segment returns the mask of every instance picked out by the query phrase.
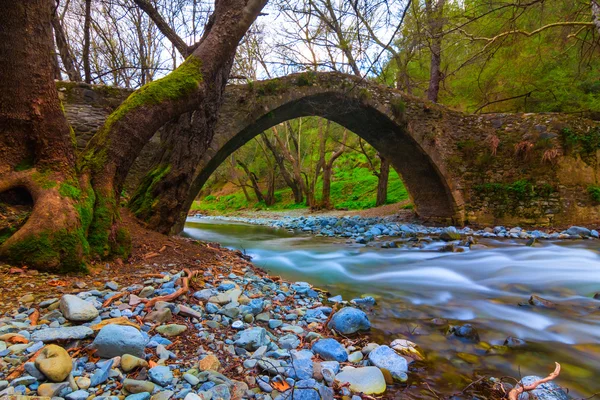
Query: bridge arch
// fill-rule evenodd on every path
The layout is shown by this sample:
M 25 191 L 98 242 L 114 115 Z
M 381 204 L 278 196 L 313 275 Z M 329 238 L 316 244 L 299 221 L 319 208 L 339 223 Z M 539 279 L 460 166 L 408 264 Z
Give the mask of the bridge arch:
M 462 223 L 462 196 L 440 162 L 442 158 L 432 146 L 423 146 L 423 138 L 428 135 L 415 135 L 415 129 L 423 128 L 429 131 L 431 127 L 421 122 L 411 123 L 409 115 L 423 113 L 423 117 L 430 122 L 433 118 L 425 103 L 397 95 L 389 97 L 390 89 L 359 81 L 341 74 L 308 74 L 304 73 L 274 80 L 261 82 L 259 88 L 248 85 L 228 87 L 225 104 L 222 108 L 212 145 L 200 162 L 187 199 L 186 210 L 190 207 L 194 199 L 215 169 L 234 152 L 257 135 L 282 122 L 304 116 L 317 116 L 336 122 L 361 137 L 387 158 L 400 174 L 415 205 L 416 210 L 420 217 L 434 221 Z M 328 85 L 309 84 L 297 85 L 305 81 L 312 82 L 322 78 Z M 386 95 L 382 98 L 377 91 L 378 87 Z

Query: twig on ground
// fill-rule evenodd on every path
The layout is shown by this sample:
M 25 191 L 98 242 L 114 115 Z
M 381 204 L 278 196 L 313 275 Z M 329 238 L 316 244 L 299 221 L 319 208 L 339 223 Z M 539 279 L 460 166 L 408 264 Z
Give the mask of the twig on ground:
M 536 381 L 529 385 L 523 385 L 520 383 L 511 390 L 508 395 L 509 400 L 517 400 L 520 394 L 526 391 L 530 391 L 536 389 L 540 385 L 547 382 L 551 381 L 558 377 L 560 373 L 561 367 L 559 363 L 555 362 L 556 367 L 554 371 L 545 378 Z

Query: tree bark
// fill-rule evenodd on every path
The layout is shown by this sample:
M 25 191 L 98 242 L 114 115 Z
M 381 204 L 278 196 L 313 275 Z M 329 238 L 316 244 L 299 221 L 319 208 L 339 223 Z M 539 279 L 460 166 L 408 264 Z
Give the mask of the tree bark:
M 55 84 L 52 57 L 54 43 L 51 21 L 54 3 L 50 0 L 31 0 L 24 2 L 0 2 L 0 83 L 0 173 L 0 193 L 21 187 L 28 191 L 34 202 L 32 213 L 25 224 L 16 232 L 0 244 L 0 257 L 10 262 L 40 269 L 80 270 L 83 266 L 82 261 L 87 252 L 87 246 L 81 201 L 85 196 L 80 189 L 75 170 L 75 149 L 70 136 L 70 129 L 61 108 Z
M 264 142 L 267 147 L 271 152 L 281 172 L 283 178 L 287 185 L 292 191 L 294 198 L 295 204 L 300 204 L 303 200 L 303 195 L 302 191 L 300 187 L 287 170 L 285 165 L 284 158 L 282 151 L 276 148 L 275 144 L 272 143 L 264 133 L 261 135 Z
M 322 208 L 326 209 L 330 209 L 334 206 L 331 203 L 331 181 L 333 169 L 333 166 L 336 160 L 344 153 L 346 146 L 345 146 L 347 138 L 347 132 L 348 131 L 344 130 L 342 142 L 338 150 L 333 153 L 330 159 L 323 163 L 322 170 L 323 170 L 322 179 L 323 184 L 322 191 L 322 200 L 321 204 Z
M 251 186 L 254 192 L 258 202 L 265 202 L 266 204 L 266 199 L 264 195 L 263 195 L 258 183 L 258 178 L 257 180 L 256 174 L 250 171 L 246 164 L 239 160 L 237 160 L 237 163 L 244 171 L 251 183 Z
M 380 158 L 380 170 L 377 175 L 378 179 L 377 191 L 376 202 L 376 206 L 381 206 L 387 204 L 387 195 L 389 176 L 390 168 L 390 164 L 389 160 L 385 158 L 378 153 L 378 157 Z
M 62 63 L 65 70 L 70 81 L 76 82 L 80 82 L 82 80 L 81 75 L 71 54 L 71 52 L 66 39 L 66 36 L 57 15 L 53 15 L 52 20 L 52 24 L 54 31 L 55 36 L 56 44 L 58 48 Z
M 184 219 L 193 200 L 180 194 L 188 191 L 203 151 L 186 144 L 191 140 L 206 144 L 211 142 L 224 90 L 238 43 L 262 9 L 267 0 L 219 0 L 200 44 L 178 69 L 164 78 L 153 82 L 136 92 L 118 108 L 101 131 L 93 138 L 84 155 L 92 175 L 95 188 L 102 198 L 116 199 L 129 169 L 143 146 L 159 128 L 183 114 L 193 111 L 194 129 L 190 132 L 177 131 L 170 143 L 181 142 L 185 144 L 174 147 L 168 163 L 163 163 L 161 171 L 156 170 L 162 165 L 156 165 L 147 175 L 145 181 L 154 183 L 139 186 L 135 196 L 146 198 L 147 209 L 141 210 L 133 205 L 132 210 L 148 223 L 149 227 L 163 233 L 170 233 L 175 223 Z M 108 226 L 113 225 L 119 216 L 111 199 L 109 204 L 113 210 L 108 221 L 97 221 L 104 233 L 100 243 L 89 243 L 94 247 L 105 246 Z M 165 92 L 160 88 L 169 88 L 173 94 L 156 102 L 155 98 Z M 98 153 L 101 143 L 107 144 L 105 154 Z M 99 158 L 108 162 L 93 162 Z M 184 158 L 186 162 L 175 162 Z
M 145 0 L 134 0 L 136 4 L 141 9 L 150 17 L 160 31 L 172 44 L 184 58 L 190 55 L 196 47 L 198 45 L 188 46 L 185 42 L 169 25 L 149 1 Z M 195 8 L 195 1 L 194 6 Z
M 91 75 L 90 59 L 91 33 L 91 0 L 85 0 L 85 6 L 84 29 L 84 41 L 82 54 L 84 69 L 84 76 L 85 82 L 89 84 L 92 82 Z
M 430 71 L 429 86 L 427 92 L 427 99 L 434 102 L 438 102 L 440 83 L 442 78 L 441 67 L 442 36 L 443 26 L 443 11 L 445 0 L 426 0 L 425 3 L 428 22 L 430 41 L 430 50 L 431 54 L 430 65 Z
M 594 24 L 599 34 L 600 34 L 600 1 L 598 0 L 591 0 L 591 4 L 592 18 Z

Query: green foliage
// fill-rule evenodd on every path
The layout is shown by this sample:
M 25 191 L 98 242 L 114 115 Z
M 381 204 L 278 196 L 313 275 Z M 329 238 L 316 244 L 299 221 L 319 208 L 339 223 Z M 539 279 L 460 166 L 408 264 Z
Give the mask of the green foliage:
M 152 208 L 156 200 L 153 191 L 156 185 L 171 171 L 171 165 L 159 165 L 147 173 L 142 180 L 132 197 L 129 203 L 129 208 L 133 211 L 135 215 L 141 218 L 144 218 L 151 214 Z
M 316 74 L 312 71 L 306 71 L 308 72 L 304 72 L 299 75 L 296 81 L 296 85 L 299 86 L 313 86 L 316 81 Z
M 404 115 L 406 109 L 406 105 L 404 101 L 400 98 L 396 98 L 391 102 L 391 106 L 392 114 L 397 118 L 402 118 Z
M 34 164 L 34 160 L 32 156 L 29 156 L 20 161 L 14 168 L 15 171 L 22 171 L 27 170 L 33 168 Z
M 598 41 L 588 39 L 596 33 L 593 27 L 563 26 L 550 27 L 532 36 L 508 34 L 493 42 L 469 39 L 468 37 L 491 38 L 511 30 L 529 32 L 553 23 L 569 21 L 588 22 L 590 17 L 589 5 L 571 0 L 552 0 L 541 2 L 530 2 L 527 7 L 520 3 L 499 7 L 483 1 L 447 2 L 443 8 L 444 20 L 442 46 L 442 71 L 446 71 L 439 93 L 439 102 L 461 110 L 472 112 L 484 106 L 482 112 L 569 112 L 585 110 L 600 111 L 600 82 L 597 77 L 600 66 L 600 47 Z M 410 89 L 415 94 L 425 93 L 428 86 L 431 38 L 423 34 L 422 27 L 428 23 L 425 2 L 413 2 L 406 16 L 402 30 L 395 45 L 401 50 L 399 57 L 390 60 L 379 79 L 392 87 L 398 78 L 404 90 Z M 461 30 L 452 29 L 461 25 Z
M 561 130 L 561 136 L 565 150 L 570 153 L 579 154 L 583 156 L 587 156 L 595 154 L 596 150 L 600 149 L 600 128 L 591 129 L 587 132 L 575 131 L 570 128 L 565 128 Z
M 592 199 L 595 203 L 600 203 L 600 186 L 596 185 L 589 185 L 587 189 L 588 193 Z
M 499 217 L 507 213 L 513 215 L 517 214 L 519 208 L 530 206 L 538 200 L 546 199 L 550 197 L 555 191 L 554 187 L 548 184 L 536 185 L 527 180 L 518 180 L 511 183 L 487 183 L 474 186 L 475 192 L 485 196 L 492 202 L 499 206 L 494 208 L 495 216 Z
M 260 96 L 267 96 L 274 95 L 284 90 L 285 90 L 285 86 L 279 78 L 275 78 L 260 84 L 258 86 L 256 89 L 256 93 Z

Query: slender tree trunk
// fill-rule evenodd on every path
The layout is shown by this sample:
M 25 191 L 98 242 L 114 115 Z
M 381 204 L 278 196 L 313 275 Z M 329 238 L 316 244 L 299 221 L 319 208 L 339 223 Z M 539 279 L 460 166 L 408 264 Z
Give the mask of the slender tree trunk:
M 376 206 L 381 206 L 387 204 L 387 195 L 389 176 L 390 168 L 390 164 L 389 160 L 381 156 L 381 154 L 377 154 L 380 159 L 380 170 L 377 176 L 378 178 L 377 194 L 376 201 Z
M 83 220 L 84 208 L 80 201 L 87 195 L 80 190 L 75 171 L 75 148 L 70 136 L 70 129 L 61 108 L 54 80 L 54 70 L 52 59 L 54 44 L 51 21 L 54 3 L 50 0 L 30 0 L 21 2 L 0 2 L 0 92 L 0 193 L 17 188 L 24 188 L 34 200 L 32 212 L 26 223 L 9 238 L 0 243 L 0 257 L 13 263 L 40 269 L 80 270 L 83 266 L 82 261 L 87 252 L 87 243 L 85 239 L 86 224 Z M 85 208 L 86 214 L 91 212 L 90 208 Z
M 329 209 L 333 208 L 333 205 L 331 203 L 331 182 L 334 162 L 342 155 L 345 150 L 345 145 L 347 138 L 347 132 L 348 131 L 344 130 L 342 142 L 338 150 L 333 153 L 330 159 L 324 162 L 322 168 L 323 172 L 322 177 L 323 186 L 322 191 L 322 208 Z
M 275 145 L 269 140 L 267 136 L 263 132 L 262 137 L 264 142 L 267 147 L 272 153 L 281 173 L 283 178 L 287 185 L 292 191 L 294 198 L 295 203 L 298 204 L 302 203 L 303 199 L 303 194 L 299 186 L 288 171 L 287 171 L 284 160 L 284 157 L 281 150 L 277 149 Z
M 91 33 L 91 0 L 86 0 L 85 5 L 84 30 L 84 40 L 82 56 L 83 60 L 84 70 L 84 74 L 85 82 L 89 84 L 92 82 L 91 75 L 90 59 Z
M 430 50 L 431 54 L 430 65 L 430 73 L 429 86 L 427 92 L 427 98 L 434 102 L 438 102 L 440 83 L 442 78 L 441 67 L 442 36 L 443 26 L 443 11 L 445 0 L 426 0 L 426 10 L 428 21 L 430 40 Z
M 54 31 L 55 36 L 56 44 L 58 48 L 61 59 L 69 80 L 75 82 L 79 82 L 82 80 L 81 75 L 71 54 L 62 25 L 56 15 L 53 15 L 52 20 L 52 24 Z
M 594 23 L 599 34 L 600 34 L 600 0 L 591 0 L 591 5 L 592 17 L 593 23 Z
M 249 170 L 245 163 L 244 163 L 239 160 L 237 160 L 237 164 L 243 169 L 251 183 L 251 185 L 253 189 L 258 202 L 263 202 L 267 203 L 265 196 L 263 195 L 258 183 L 258 180 L 255 174 Z

